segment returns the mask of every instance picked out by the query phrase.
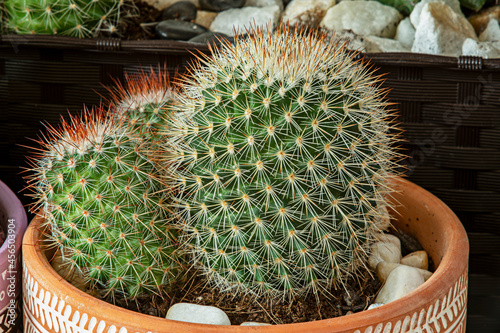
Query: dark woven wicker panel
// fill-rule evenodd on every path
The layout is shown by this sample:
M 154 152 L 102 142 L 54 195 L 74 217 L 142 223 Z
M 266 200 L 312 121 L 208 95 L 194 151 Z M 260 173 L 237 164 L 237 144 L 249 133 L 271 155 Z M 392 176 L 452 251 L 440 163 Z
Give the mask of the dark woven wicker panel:
M 474 259 L 481 258 L 489 251 L 498 249 L 500 230 L 500 126 L 500 60 L 488 60 L 472 57 L 445 57 L 417 54 L 367 54 L 366 56 L 386 79 L 385 86 L 390 88 L 389 97 L 399 109 L 401 126 L 405 132 L 404 150 L 409 156 L 405 162 L 408 178 L 437 195 L 457 213 L 470 233 Z M 36 137 L 44 121 L 56 123 L 60 115 L 66 115 L 68 111 L 77 112 L 85 105 L 99 104 L 101 95 L 106 96 L 104 85 L 113 84 L 113 79 L 122 81 L 125 73 L 136 73 L 151 67 L 165 66 L 171 75 L 178 69 L 182 72 L 198 48 L 205 53 L 208 49 L 199 45 L 181 42 L 157 41 L 84 40 L 51 36 L 1 36 L 0 45 L 0 177 L 17 192 L 22 188 L 23 182 L 19 172 L 28 150 L 20 145 L 31 144 L 27 137 Z M 471 272 L 479 266 L 471 264 Z M 491 270 L 492 274 L 499 274 L 498 270 Z

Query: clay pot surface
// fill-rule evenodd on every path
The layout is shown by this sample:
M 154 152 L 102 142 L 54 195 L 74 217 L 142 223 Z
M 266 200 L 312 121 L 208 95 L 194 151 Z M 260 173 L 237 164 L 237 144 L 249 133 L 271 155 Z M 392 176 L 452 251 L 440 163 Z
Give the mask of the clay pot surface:
M 111 305 L 82 292 L 68 283 L 55 273 L 38 245 L 40 234 L 39 227 L 43 219 L 37 218 L 33 220 L 24 238 L 23 247 L 23 258 L 25 270 L 23 274 L 24 320 L 25 332 L 60 332 L 63 324 L 66 331 L 77 332 L 119 333 L 134 332 L 197 332 L 201 333 L 220 332 L 248 332 L 252 331 L 293 333 L 298 332 L 364 333 L 373 332 L 395 333 L 406 332 L 465 332 L 467 295 L 469 245 L 465 230 L 455 214 L 440 200 L 420 187 L 404 179 L 396 178 L 393 183 L 396 190 L 391 199 L 397 206 L 391 214 L 395 219 L 393 223 L 396 227 L 415 236 L 420 242 L 433 260 L 437 268 L 432 277 L 416 290 L 401 299 L 371 310 L 365 311 L 342 317 L 304 323 L 253 327 L 237 326 L 222 326 L 186 323 L 140 314 Z
M 24 233 L 27 227 L 27 216 L 24 207 L 18 198 L 7 185 L 0 181 L 0 222 L 6 238 L 0 248 L 0 332 L 17 332 L 21 327 L 22 316 L 20 303 L 21 289 L 21 247 Z

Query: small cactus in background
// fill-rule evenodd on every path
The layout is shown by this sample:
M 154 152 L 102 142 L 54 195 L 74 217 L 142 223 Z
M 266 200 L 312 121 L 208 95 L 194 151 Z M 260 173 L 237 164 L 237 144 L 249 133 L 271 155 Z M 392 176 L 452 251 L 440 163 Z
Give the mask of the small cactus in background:
M 133 299 L 145 294 L 161 294 L 176 279 L 179 266 L 175 250 L 176 233 L 167 222 L 168 216 L 164 208 L 168 190 L 160 179 L 160 169 L 149 148 L 149 143 L 139 138 L 117 119 L 106 118 L 104 111 L 83 111 L 81 117 L 71 116 L 69 121 L 62 120 L 60 127 L 47 126 L 47 133 L 39 142 L 41 146 L 36 155 L 30 159 L 31 173 L 27 178 L 29 186 L 36 201 L 31 211 L 45 218 L 51 233 L 50 242 L 61 250 L 63 263 L 86 278 L 91 288 L 100 287 L 106 297 L 124 296 Z
M 390 120 L 394 116 L 385 97 L 387 91 L 381 88 L 381 77 L 374 77 L 369 66 L 362 61 L 355 61 L 353 52 L 318 31 L 309 32 L 280 26 L 273 32 L 250 30 L 248 39 L 237 39 L 234 46 L 229 43 L 213 49 L 210 57 L 201 56 L 184 81 L 186 85 L 179 97 L 175 112 L 164 132 L 167 148 L 176 151 L 177 179 L 181 191 L 173 204 L 185 235 L 181 243 L 208 279 L 222 291 L 287 296 L 310 292 L 326 292 L 331 285 L 339 286 L 365 262 L 368 248 L 379 224 L 385 218 L 390 179 L 399 155 L 393 146 L 399 132 Z
M 109 89 L 111 96 L 111 101 L 114 111 L 114 116 L 119 118 L 126 116 L 133 129 L 145 136 L 145 138 L 151 141 L 156 141 L 159 129 L 164 126 L 168 111 L 175 101 L 177 90 L 171 83 L 165 66 L 164 70 L 151 68 L 149 73 L 142 71 L 136 75 L 132 74 L 125 74 L 125 84 L 118 82 L 116 86 Z
M 78 37 L 96 37 L 98 33 L 103 32 L 114 34 L 118 32 L 118 26 L 125 13 L 131 13 L 135 12 L 135 6 L 132 1 L 128 0 L 9 0 L 5 0 L 4 5 L 6 12 L 6 25 L 8 29 L 20 34 L 57 34 Z

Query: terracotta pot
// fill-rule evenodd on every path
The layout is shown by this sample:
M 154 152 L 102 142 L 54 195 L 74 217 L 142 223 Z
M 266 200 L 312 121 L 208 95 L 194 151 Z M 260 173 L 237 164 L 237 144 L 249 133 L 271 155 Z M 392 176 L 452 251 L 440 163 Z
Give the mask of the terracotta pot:
M 21 317 L 21 254 L 21 248 L 23 236 L 27 226 L 27 217 L 23 206 L 18 198 L 10 189 L 7 185 L 0 181 L 0 223 L 5 234 L 5 240 L 0 248 L 0 332 L 16 332 L 21 331 L 22 326 Z
M 393 195 L 393 201 L 398 203 L 397 212 L 391 212 L 397 220 L 393 223 L 398 227 L 416 236 L 438 267 L 432 277 L 416 290 L 403 298 L 372 310 L 365 311 L 344 317 L 304 323 L 254 327 L 205 325 L 180 322 L 140 314 L 111 305 L 85 294 L 62 279 L 52 268 L 38 245 L 40 235 L 39 228 L 41 221 L 38 217 L 31 224 L 24 238 L 23 248 L 24 272 L 23 276 L 24 308 L 24 320 L 26 332 L 57 332 L 61 331 L 80 332 L 118 333 L 133 332 L 246 332 L 252 331 L 273 332 L 345 332 L 359 333 L 378 332 L 465 332 L 467 295 L 468 243 L 467 235 L 459 220 L 447 206 L 433 195 L 411 182 L 401 179 L 395 179 L 398 192 Z

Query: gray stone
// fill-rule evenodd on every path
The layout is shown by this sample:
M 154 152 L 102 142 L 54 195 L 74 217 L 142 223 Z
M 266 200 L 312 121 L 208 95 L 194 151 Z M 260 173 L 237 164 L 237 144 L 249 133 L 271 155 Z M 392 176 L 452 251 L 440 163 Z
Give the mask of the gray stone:
M 243 322 L 243 323 L 239 325 L 242 326 L 270 326 L 272 325 L 267 323 L 251 322 Z
M 395 244 L 388 242 L 377 242 L 372 244 L 370 248 L 370 255 L 368 259 L 368 264 L 371 269 L 375 270 L 378 264 L 383 261 L 395 263 L 399 263 L 401 258 L 401 254 L 400 249 Z
M 175 20 L 164 20 L 157 24 L 155 28 L 156 35 L 161 39 L 174 40 L 188 40 L 203 33 L 208 31 L 206 28 L 195 23 Z
M 387 52 L 409 52 L 410 48 L 402 45 L 399 41 L 392 39 L 373 36 L 369 36 L 365 38 L 366 52 L 370 53 Z
M 397 10 L 392 7 L 384 5 L 376 1 L 343 1 L 329 9 L 319 26 L 335 31 L 350 30 L 359 35 L 366 36 L 372 35 L 382 37 L 392 38 L 395 36 L 397 25 L 402 18 L 402 16 Z
M 178 2 L 182 0 L 143 0 L 143 1 L 161 11 L 165 9 L 173 4 Z M 193 3 L 194 5 L 198 7 L 199 5 L 199 0 L 188 0 L 188 1 Z
M 462 55 L 477 56 L 482 57 L 486 59 L 491 58 L 500 58 L 500 43 L 486 42 L 479 42 L 473 39 L 469 38 L 463 43 L 462 50 Z
M 377 275 L 377 276 L 382 283 L 385 283 L 390 273 L 397 267 L 401 265 L 401 264 L 396 263 L 392 263 L 381 261 L 383 262 L 379 262 L 377 266 L 375 271 Z M 431 277 L 433 273 L 427 270 L 421 269 L 417 269 L 424 279 L 425 281 Z
M 467 38 L 471 38 L 476 39 L 475 31 L 466 18 L 458 14 L 445 4 L 440 2 L 432 2 L 424 5 L 420 18 L 420 22 L 416 29 L 415 40 L 412 47 L 413 52 L 441 55 L 457 56 L 462 53 L 462 45 Z
M 386 206 L 380 206 L 378 207 L 377 208 L 377 212 L 375 217 L 374 220 L 375 227 L 380 231 L 387 231 L 391 224 L 390 221 L 390 215 L 388 211 Z
M 282 20 L 293 26 L 298 24 L 302 24 L 313 27 L 318 26 L 329 8 L 335 5 L 336 1 L 334 0 L 318 0 L 314 1 L 306 0 L 292 0 L 286 7 L 286 8 L 282 15 Z
M 170 6 L 162 11 L 162 20 L 168 20 L 175 19 L 185 21 L 195 21 L 197 14 L 197 8 L 192 2 L 188 1 L 180 1 Z
M 199 0 L 200 9 L 205 10 L 219 12 L 235 8 L 239 8 L 243 6 L 245 2 L 245 0 Z
M 283 11 L 284 6 L 283 4 L 283 0 L 246 0 L 244 7 L 264 7 L 276 5 L 280 8 L 280 11 Z
M 190 39 L 188 41 L 193 43 L 212 44 L 220 45 L 221 43 L 221 39 L 223 42 L 226 38 L 227 39 L 231 37 L 226 35 L 226 34 L 208 31 L 204 33 Z
M 404 256 L 400 261 L 400 263 L 406 265 L 425 270 L 429 269 L 428 268 L 428 255 L 426 251 L 417 251 Z
M 248 28 L 256 26 L 265 29 L 270 26 L 274 26 L 279 19 L 280 11 L 279 6 L 271 6 L 267 7 L 246 7 L 224 11 L 218 14 L 210 26 L 210 30 L 217 32 L 221 32 L 226 34 L 232 36 L 234 30 L 241 34 L 246 32 L 246 28 Z
M 407 17 L 400 22 L 397 28 L 396 34 L 394 38 L 395 39 L 399 41 L 402 45 L 410 49 L 411 49 L 412 46 L 415 38 L 415 33 L 416 31 L 409 18 Z
M 499 22 L 495 19 L 491 19 L 488 24 L 486 28 L 479 36 L 479 40 L 483 42 L 492 42 L 496 43 L 500 42 L 500 26 Z
M 401 265 L 392 270 L 392 271 L 389 275 L 386 282 L 375 299 L 375 303 L 381 303 L 386 304 L 405 296 L 415 290 L 425 282 L 424 279 L 417 269 L 409 266 Z
M 416 4 L 409 17 L 412 24 L 416 29 L 420 22 L 420 18 L 423 7 L 427 4 L 433 2 L 438 2 L 443 3 L 449 6 L 453 11 L 462 16 L 463 16 L 463 14 L 460 7 L 460 3 L 459 0 L 422 0 Z
M 231 325 L 230 321 L 226 313 L 218 308 L 210 306 L 206 306 L 189 303 L 178 303 L 170 307 L 165 318 L 173 320 L 193 323 L 197 323 L 217 325 Z

